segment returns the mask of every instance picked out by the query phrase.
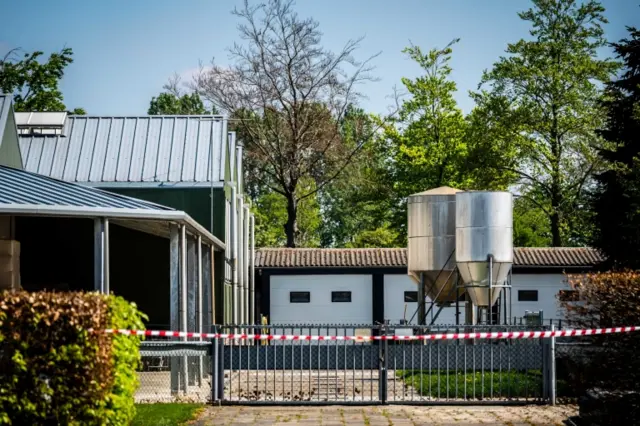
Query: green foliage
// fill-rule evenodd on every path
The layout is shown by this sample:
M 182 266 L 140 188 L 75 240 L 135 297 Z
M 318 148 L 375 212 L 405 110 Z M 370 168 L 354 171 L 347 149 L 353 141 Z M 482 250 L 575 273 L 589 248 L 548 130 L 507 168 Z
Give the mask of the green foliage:
M 200 404 L 176 403 L 159 403 L 155 404 L 140 404 L 136 405 L 136 415 L 130 426 L 178 426 L 194 419 L 197 413 L 202 410 L 204 406 Z
M 456 84 L 450 78 L 451 68 L 449 64 L 453 45 L 459 40 L 454 40 L 443 49 L 433 49 L 426 54 L 417 46 L 408 47 L 403 51 L 420 66 L 424 74 L 413 80 L 403 77 L 402 82 L 411 97 L 402 103 L 397 123 L 386 128 L 386 136 L 390 139 L 393 158 L 393 175 L 396 190 L 403 198 L 410 194 L 441 186 L 469 187 L 468 177 L 462 167 L 467 154 L 467 146 L 465 142 L 465 119 L 455 100 Z
M 389 181 L 385 179 L 386 171 L 385 164 L 388 154 L 379 140 L 374 137 L 374 130 L 381 120 L 366 114 L 362 109 L 350 107 L 341 124 L 341 133 L 345 144 L 351 149 L 359 143 L 359 135 L 366 134 L 371 135 L 369 139 L 341 174 L 329 185 L 319 192 L 319 200 L 322 214 L 321 243 L 323 247 L 351 247 L 370 246 L 375 240 L 379 243 L 378 247 L 396 247 L 397 234 L 388 228 L 392 212 L 388 207 L 392 189 Z
M 142 315 L 131 305 L 120 298 L 93 293 L 3 292 L 0 296 L 0 396 L 0 423 L 20 425 L 27 424 L 112 424 L 117 425 L 129 423 L 135 413 L 133 406 L 133 393 L 137 386 L 136 369 L 139 365 L 138 338 L 127 340 L 130 336 L 113 336 L 88 330 L 102 330 L 112 327 L 142 327 Z
M 211 110 L 207 110 L 200 96 L 196 93 L 177 95 L 173 93 L 165 92 L 151 99 L 148 111 L 148 115 L 199 115 L 218 114 L 217 110 L 213 106 Z
M 389 224 L 387 224 L 372 230 L 363 230 L 356 233 L 352 241 L 345 244 L 345 247 L 350 248 L 385 248 L 396 247 L 399 236 L 397 231 L 391 228 Z
M 476 371 L 444 370 L 427 373 L 413 370 L 400 370 L 395 373 L 400 378 L 408 385 L 413 387 L 420 395 L 438 398 L 485 398 L 491 396 L 497 398 L 540 397 L 542 389 L 542 376 L 540 370 L 530 370 L 525 372 L 513 370 L 480 372 Z
M 604 251 L 612 267 L 640 269 L 640 183 L 640 116 L 638 112 L 640 108 L 640 31 L 634 28 L 629 28 L 630 37 L 614 44 L 615 53 L 624 61 L 625 69 L 621 77 L 607 86 L 607 97 L 604 103 L 606 110 L 606 125 L 600 134 L 614 145 L 599 152 L 602 160 L 612 164 L 611 168 L 597 177 L 598 185 L 592 201 L 592 209 L 595 215 L 595 233 L 593 237 L 593 245 Z
M 71 48 L 64 48 L 60 52 L 52 53 L 44 63 L 39 61 L 44 52 L 38 51 L 18 55 L 18 49 L 11 50 L 0 61 L 0 92 L 13 94 L 14 111 L 66 111 L 62 93 L 59 89 L 59 84 L 64 74 L 65 68 L 73 62 L 73 52 Z M 86 114 L 83 109 L 76 108 L 72 113 L 77 114 Z
M 551 234 L 548 219 L 544 212 L 536 205 L 526 198 L 522 197 L 517 197 L 514 201 L 514 206 L 513 217 L 514 221 L 513 226 L 513 244 L 517 247 L 547 247 L 551 245 Z
M 102 415 L 109 419 L 109 423 L 117 425 L 128 424 L 135 415 L 134 395 L 139 385 L 139 380 L 136 371 L 141 365 L 139 346 L 141 337 L 116 334 L 111 337 L 111 357 L 113 369 L 113 384 L 110 392 L 106 397 Z M 108 302 L 109 328 L 116 329 L 145 330 L 143 319 L 148 319 L 145 315 L 140 313 L 135 305 L 118 296 L 109 296 Z
M 281 247 L 286 245 L 287 241 L 285 230 L 287 219 L 287 199 L 282 195 L 275 192 L 267 192 L 260 195 L 255 199 L 256 241 L 257 247 Z M 297 204 L 297 230 L 296 239 L 298 247 L 319 247 L 320 243 L 319 231 L 322 223 L 322 219 L 319 206 L 316 197 L 307 197 Z M 311 191 L 314 183 L 308 180 L 298 185 L 301 191 Z
M 531 24 L 531 39 L 522 39 L 508 46 L 506 52 L 483 77 L 481 83 L 483 90 L 473 95 L 479 108 L 490 111 L 492 119 L 487 123 L 488 134 L 496 129 L 509 131 L 517 145 L 517 152 L 520 160 L 515 171 L 520 179 L 521 189 L 546 215 L 550 224 L 553 246 L 572 244 L 584 238 L 579 232 L 585 223 L 570 217 L 584 204 L 586 191 L 593 181 L 593 174 L 602 169 L 603 164 L 596 155 L 597 148 L 603 145 L 595 130 L 601 125 L 602 113 L 599 101 L 601 93 L 600 83 L 608 81 L 617 69 L 617 63 L 609 59 L 598 59 L 597 50 L 606 45 L 602 25 L 607 23 L 602 5 L 594 0 L 579 3 L 574 0 L 533 0 L 533 8 L 519 14 L 520 18 Z

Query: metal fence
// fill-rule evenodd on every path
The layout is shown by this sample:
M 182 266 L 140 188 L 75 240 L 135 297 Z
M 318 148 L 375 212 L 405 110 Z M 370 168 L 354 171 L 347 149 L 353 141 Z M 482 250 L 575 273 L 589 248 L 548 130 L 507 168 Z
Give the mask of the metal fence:
M 443 340 L 365 340 L 216 340 L 205 342 L 150 341 L 143 342 L 141 349 L 144 367 L 140 373 L 141 385 L 135 399 L 140 402 L 175 401 L 217 401 L 229 404 L 432 404 L 525 403 L 550 401 L 554 396 L 553 339 Z M 532 327 L 508 326 L 448 326 L 426 327 L 368 325 L 260 325 L 236 327 L 218 327 L 215 332 L 239 334 L 350 336 L 399 336 L 463 332 L 521 331 Z
M 213 344 L 211 341 L 172 341 L 168 339 L 141 342 L 140 347 L 142 366 L 138 373 L 140 384 L 135 396 L 136 403 L 175 402 L 196 402 L 205 403 L 212 400 L 212 361 L 211 352 Z

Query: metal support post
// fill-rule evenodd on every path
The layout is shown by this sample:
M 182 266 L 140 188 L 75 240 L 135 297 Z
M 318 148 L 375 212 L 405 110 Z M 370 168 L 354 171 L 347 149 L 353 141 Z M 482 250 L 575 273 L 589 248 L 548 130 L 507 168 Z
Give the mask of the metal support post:
M 425 303 L 424 273 L 422 271 L 420 274 L 420 284 L 418 290 L 418 325 L 425 325 L 426 322 Z
M 232 194 L 230 203 L 231 209 L 231 222 L 230 226 L 231 238 L 230 245 L 231 243 L 231 263 L 232 285 L 232 292 L 231 296 L 232 302 L 232 322 L 234 325 L 238 324 L 238 249 L 237 245 L 238 241 L 237 236 L 238 223 L 237 206 L 237 191 L 234 185 L 231 190 Z
M 249 271 L 250 265 L 251 263 L 249 257 L 250 253 L 249 248 L 250 244 L 249 241 L 250 213 L 248 204 L 244 204 L 243 225 L 243 261 L 244 269 L 243 267 L 244 299 L 245 303 L 244 310 L 244 323 L 248 325 L 250 314 L 250 300 L 249 298 L 250 294 Z
M 250 218 L 250 250 L 249 265 L 250 301 L 250 314 L 249 321 L 253 326 L 255 323 L 255 315 L 256 311 L 255 304 L 255 219 L 253 213 Z
M 554 335 L 550 339 L 550 356 L 549 360 L 550 366 L 550 405 L 556 405 L 556 360 L 555 347 L 556 339 Z M 555 325 L 551 324 L 551 331 L 555 331 Z
M 179 226 L 171 224 L 170 227 L 170 330 L 180 330 L 180 237 Z M 170 357 L 170 375 L 171 391 L 172 395 L 177 395 L 181 387 L 180 383 L 181 379 L 180 373 L 181 369 L 181 358 L 177 357 Z
M 202 252 L 202 237 L 198 235 L 196 251 L 197 261 L 197 283 L 196 306 L 196 325 L 198 333 L 203 333 L 203 275 Z M 199 386 L 202 386 L 203 372 L 203 356 L 198 356 L 197 374 L 196 378 Z M 202 341 L 201 337 L 197 340 Z
M 180 225 L 180 327 L 179 331 L 187 331 L 187 322 L 188 318 L 187 313 L 187 300 L 188 296 L 187 281 L 187 241 L 186 226 L 184 225 Z M 186 395 L 188 391 L 188 358 L 185 356 L 182 357 L 182 365 L 181 372 L 183 376 L 183 389 Z M 187 341 L 187 337 L 185 336 L 180 340 Z
M 238 281 L 239 303 L 238 314 L 239 324 L 245 324 L 245 288 L 244 277 L 245 261 L 244 256 L 245 252 L 244 248 L 245 244 L 244 235 L 244 203 L 241 195 L 239 195 L 237 201 L 238 205 L 237 210 L 237 215 L 238 219 L 236 228 L 238 245 L 237 250 L 237 257 L 238 261 L 237 264 L 238 272 L 237 270 Z M 240 344 L 244 344 L 245 342 L 241 340 Z M 240 330 L 239 332 L 244 332 Z
M 387 388 L 388 384 L 388 362 L 387 358 L 388 350 L 388 340 L 384 339 L 378 344 L 379 350 L 379 371 L 378 396 L 379 400 L 382 404 L 386 404 L 388 396 L 388 392 Z M 388 332 L 386 325 L 381 326 L 381 336 L 386 336 Z
M 105 218 L 96 218 L 94 221 L 94 290 L 104 294 L 109 294 L 110 291 L 109 286 L 109 221 Z

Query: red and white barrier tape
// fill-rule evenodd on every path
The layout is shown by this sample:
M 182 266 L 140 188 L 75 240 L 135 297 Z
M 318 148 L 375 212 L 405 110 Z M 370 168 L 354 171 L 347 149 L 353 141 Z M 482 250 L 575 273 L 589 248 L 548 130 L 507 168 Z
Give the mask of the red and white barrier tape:
M 443 340 L 466 339 L 531 339 L 557 337 L 564 337 L 585 336 L 640 331 L 640 326 L 628 326 L 624 327 L 593 329 L 546 331 L 487 332 L 457 333 L 398 336 L 393 335 L 373 336 L 333 336 L 311 335 L 282 335 L 260 334 L 235 334 L 205 333 L 170 331 L 106 329 L 105 333 L 142 336 L 167 337 L 179 337 L 213 339 L 256 340 L 301 341 L 359 341 L 382 340 Z

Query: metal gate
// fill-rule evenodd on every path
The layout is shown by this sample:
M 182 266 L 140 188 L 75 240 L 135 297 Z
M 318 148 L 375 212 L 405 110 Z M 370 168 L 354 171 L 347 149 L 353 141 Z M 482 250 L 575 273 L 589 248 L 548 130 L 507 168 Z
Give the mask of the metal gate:
M 137 402 L 215 402 L 230 404 L 474 404 L 542 403 L 555 401 L 555 338 L 535 339 L 404 340 L 407 336 L 475 332 L 514 332 L 526 330 L 523 326 L 439 327 L 311 325 L 218 327 L 216 333 L 276 335 L 287 335 L 287 340 L 224 339 L 180 341 L 165 338 L 142 342 L 141 351 L 143 363 L 139 373 L 140 385 L 136 397 Z M 320 340 L 304 336 L 352 336 L 348 339 Z M 387 336 L 384 340 L 371 339 L 370 336 Z
M 523 331 L 526 327 L 514 326 L 443 326 L 423 328 L 408 326 L 382 326 L 304 325 L 262 326 L 250 327 L 223 327 L 218 329 L 220 333 L 290 335 L 292 340 L 217 340 L 212 346 L 212 399 L 227 404 L 468 404 L 488 403 L 495 404 L 546 402 L 553 396 L 552 339 L 406 340 L 370 340 L 367 336 L 403 336 L 445 333 L 509 331 Z M 308 340 L 298 336 L 361 336 L 362 340 Z

